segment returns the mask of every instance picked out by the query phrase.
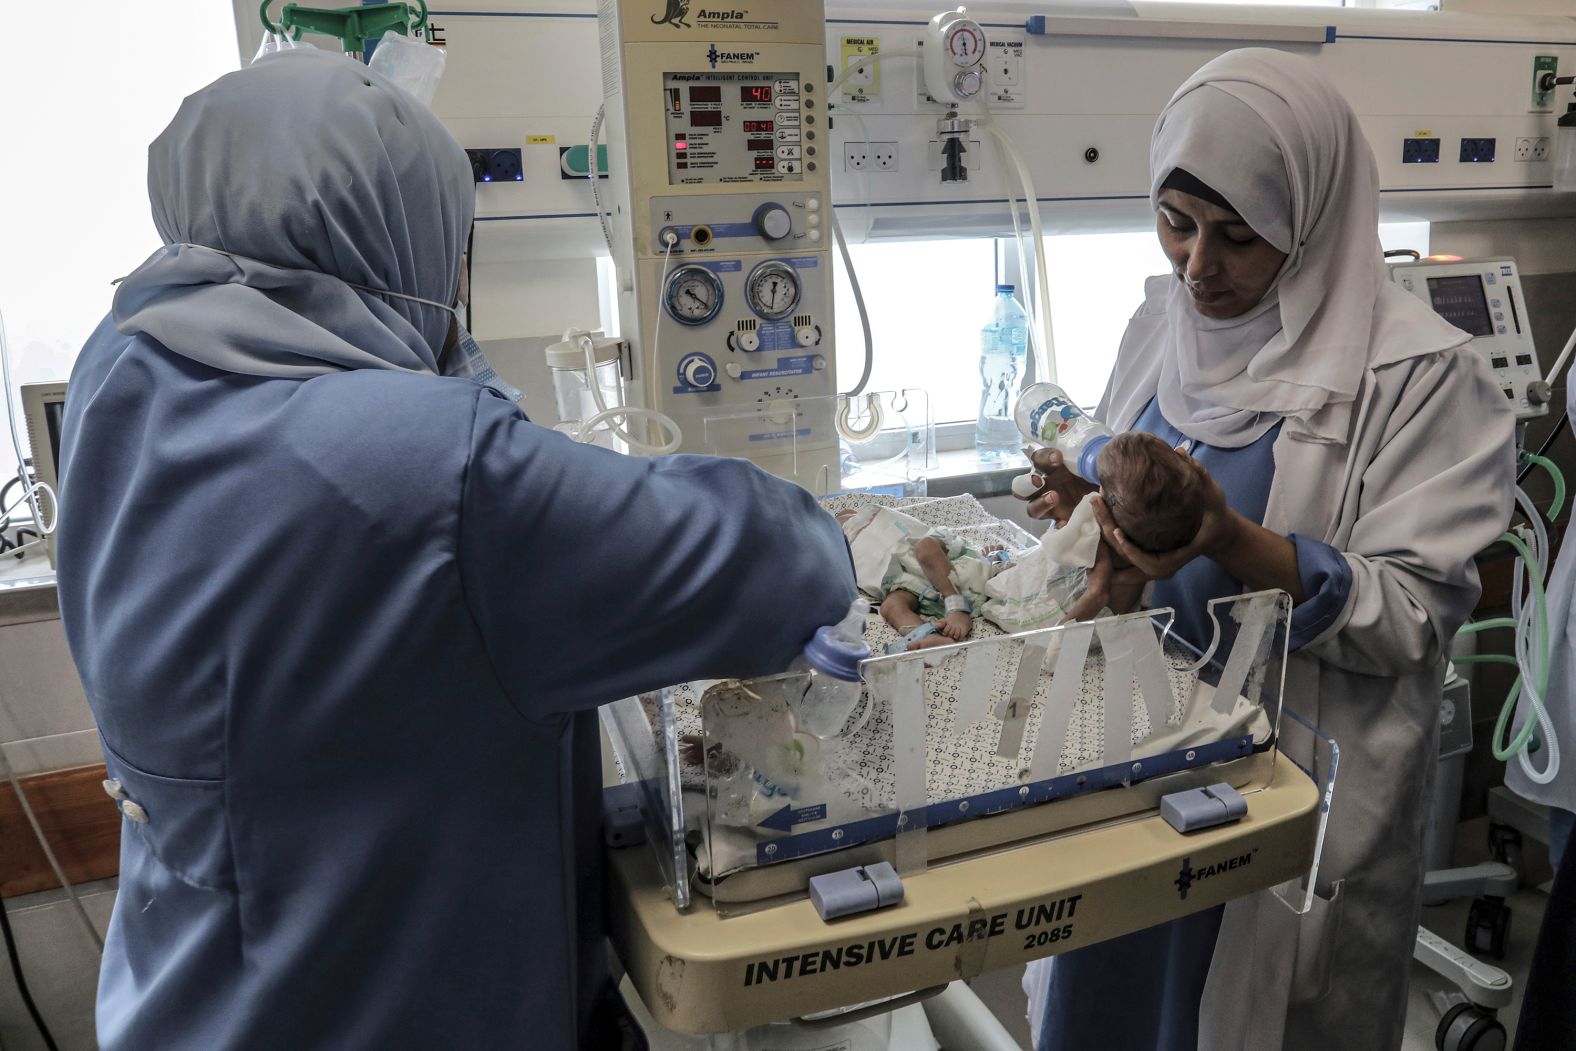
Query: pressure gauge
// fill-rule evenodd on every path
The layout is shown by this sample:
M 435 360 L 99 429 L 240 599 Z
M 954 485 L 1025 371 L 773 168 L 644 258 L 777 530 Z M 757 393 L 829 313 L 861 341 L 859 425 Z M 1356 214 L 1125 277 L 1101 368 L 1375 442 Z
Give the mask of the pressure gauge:
M 979 23 L 967 16 L 963 8 L 939 13 L 928 24 L 921 54 L 926 92 L 933 100 L 949 105 L 955 105 L 975 97 L 983 87 L 987 43 L 985 34 Z
M 665 291 L 665 303 L 670 316 L 682 324 L 696 326 L 705 324 L 715 318 L 721 309 L 723 298 L 723 286 L 717 275 L 707 268 L 696 264 L 678 267 L 670 276 Z
M 980 62 L 984 54 L 985 42 L 984 34 L 978 24 L 968 19 L 958 19 L 948 28 L 945 38 L 945 48 L 954 65 L 961 67 L 969 67 Z
M 777 261 L 769 261 L 759 265 L 751 272 L 746 287 L 747 300 L 752 310 L 764 319 L 773 320 L 789 315 L 799 303 L 801 292 L 799 279 L 794 269 L 787 264 Z

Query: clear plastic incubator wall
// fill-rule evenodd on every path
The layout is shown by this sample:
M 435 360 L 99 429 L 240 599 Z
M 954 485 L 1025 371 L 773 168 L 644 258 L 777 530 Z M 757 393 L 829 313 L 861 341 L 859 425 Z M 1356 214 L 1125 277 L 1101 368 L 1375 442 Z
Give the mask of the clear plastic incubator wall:
M 622 781 L 638 786 L 655 861 L 676 909 L 704 902 L 726 916 L 805 893 L 808 877 L 883 860 L 905 877 L 940 862 L 1154 810 L 1162 793 L 1226 781 L 1246 794 L 1268 781 L 1275 762 L 1290 604 L 1281 592 L 1264 592 L 1211 603 L 1215 637 L 1200 648 L 1177 636 L 1169 608 L 1007 635 L 981 620 L 969 642 L 880 656 L 897 634 L 872 612 L 865 634 L 875 656 L 861 663 L 859 701 L 834 727 L 809 713 L 810 672 L 799 671 L 748 681 L 683 683 L 606 707 L 603 714 Z M 1023 550 L 1034 541 L 1012 524 L 991 518 L 973 498 L 905 498 L 861 493 L 828 498 L 829 510 L 882 502 L 976 541 Z

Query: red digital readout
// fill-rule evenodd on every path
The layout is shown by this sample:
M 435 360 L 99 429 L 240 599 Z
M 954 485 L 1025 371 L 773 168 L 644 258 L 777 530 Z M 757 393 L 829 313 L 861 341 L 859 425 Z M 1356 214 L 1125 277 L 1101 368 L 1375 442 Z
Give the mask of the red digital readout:
M 744 134 L 771 133 L 774 129 L 774 122 L 770 120 L 743 120 L 742 125 Z
M 767 171 L 774 170 L 775 163 L 773 157 L 768 156 L 764 157 L 756 157 L 754 160 L 754 169 L 758 171 L 766 170 Z
M 748 103 L 752 102 L 759 103 L 771 103 L 773 96 L 772 86 L 768 85 L 748 85 L 741 87 L 741 101 Z
M 763 151 L 772 150 L 774 146 L 773 140 L 769 138 L 764 138 L 760 139 L 748 139 L 746 143 L 746 149 L 750 151 Z

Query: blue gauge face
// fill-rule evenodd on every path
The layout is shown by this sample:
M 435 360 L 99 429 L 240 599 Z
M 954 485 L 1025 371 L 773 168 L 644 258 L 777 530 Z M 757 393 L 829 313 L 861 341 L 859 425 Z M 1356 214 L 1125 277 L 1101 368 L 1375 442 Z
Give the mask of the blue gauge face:
M 764 319 L 773 320 L 786 316 L 798 305 L 801 293 L 799 280 L 793 268 L 781 262 L 769 261 L 758 266 L 751 272 L 746 288 L 746 293 L 751 309 Z
M 679 267 L 669 278 L 665 292 L 665 303 L 670 316 L 680 323 L 695 326 L 702 325 L 714 319 L 721 310 L 724 289 L 720 280 L 710 269 L 695 265 Z

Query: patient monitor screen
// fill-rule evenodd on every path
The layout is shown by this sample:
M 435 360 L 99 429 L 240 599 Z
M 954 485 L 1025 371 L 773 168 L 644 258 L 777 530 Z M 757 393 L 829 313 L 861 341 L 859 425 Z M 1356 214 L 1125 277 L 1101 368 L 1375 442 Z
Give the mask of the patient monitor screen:
M 1494 331 L 1481 277 L 1475 274 L 1430 278 L 1427 282 L 1432 305 L 1436 312 L 1453 325 L 1475 337 L 1492 335 Z
M 798 73 L 666 73 L 663 81 L 670 183 L 674 185 L 717 183 L 801 182 L 802 176 L 800 82 Z

